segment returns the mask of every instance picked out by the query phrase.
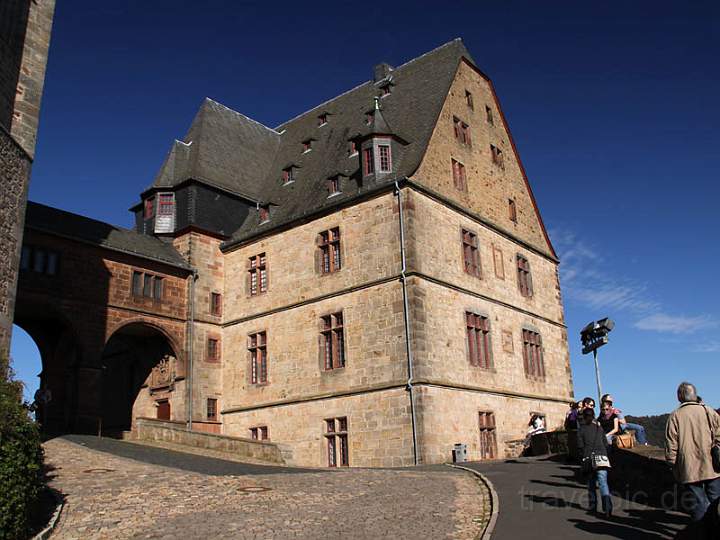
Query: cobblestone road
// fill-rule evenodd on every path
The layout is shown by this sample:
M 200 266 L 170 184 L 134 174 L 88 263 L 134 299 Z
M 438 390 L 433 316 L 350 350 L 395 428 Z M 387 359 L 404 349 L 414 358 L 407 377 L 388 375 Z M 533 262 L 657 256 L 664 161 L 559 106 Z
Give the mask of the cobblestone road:
M 129 538 L 181 539 L 244 538 L 411 538 L 415 539 L 474 538 L 481 532 L 488 509 L 484 485 L 469 473 L 445 467 L 428 469 L 380 470 L 360 469 L 266 474 L 210 475 L 147 463 L 94 450 L 64 439 L 53 439 L 45 444 L 47 462 L 53 467 L 51 486 L 64 494 L 66 504 L 52 539 Z

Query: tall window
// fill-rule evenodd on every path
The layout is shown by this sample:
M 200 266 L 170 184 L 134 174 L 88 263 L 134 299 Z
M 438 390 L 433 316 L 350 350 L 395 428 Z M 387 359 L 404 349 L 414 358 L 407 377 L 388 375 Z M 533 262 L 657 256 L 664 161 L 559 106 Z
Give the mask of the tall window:
M 158 216 L 170 216 L 174 215 L 174 194 L 171 193 L 167 194 L 158 194 Z
M 465 272 L 476 277 L 481 277 L 481 270 L 477 236 L 476 234 L 462 228 L 462 242 L 464 266 Z
M 268 379 L 267 352 L 267 345 L 266 332 L 258 332 L 249 336 L 249 343 L 248 348 L 250 352 L 251 374 L 250 380 L 252 384 L 258 384 L 267 383 Z
M 269 437 L 268 432 L 268 426 L 259 426 L 255 427 L 249 429 L 252 440 L 268 440 Z
M 212 292 L 210 295 L 210 311 L 211 315 L 218 316 L 222 315 L 222 296 L 220 293 Z
M 470 365 L 488 369 L 492 366 L 491 344 L 490 337 L 490 327 L 488 318 L 470 312 L 466 312 L 466 324 L 469 361 Z
M 465 93 L 465 97 L 467 105 L 472 111 L 474 108 L 473 98 L 472 93 L 466 90 Z
M 341 193 L 341 183 L 340 176 L 336 175 L 328 179 L 328 189 L 329 195 L 333 195 Z
M 392 172 L 391 157 L 391 151 L 389 145 L 379 145 L 378 147 L 380 162 L 380 172 Z
M 163 278 L 159 276 L 138 271 L 134 271 L 132 278 L 132 292 L 133 296 L 140 298 L 140 297 L 151 298 L 157 301 L 162 300 L 163 286 Z
M 265 252 L 249 258 L 249 267 L 248 271 L 249 277 L 249 290 L 251 297 L 266 292 L 268 287 L 267 270 L 267 262 Z
M 206 417 L 208 421 L 217 421 L 217 398 L 207 398 L 207 406 Z
M 452 158 L 452 165 L 453 179 L 454 185 L 458 190 L 465 191 L 467 187 L 465 169 L 464 165 L 458 161 Z
M 509 199 L 508 202 L 508 207 L 509 219 L 514 222 L 517 223 L 517 214 L 516 203 L 514 199 Z
M 521 294 L 526 297 L 531 297 L 533 294 L 532 279 L 529 261 L 523 256 L 518 254 L 516 258 L 517 264 L 518 286 Z
M 488 106 L 485 107 L 486 115 L 486 120 L 488 124 L 494 125 L 494 121 L 492 109 Z
M 335 228 L 322 232 L 319 236 L 320 266 L 322 274 L 332 273 L 341 269 L 342 262 L 340 248 L 340 233 L 339 228 Z
M 214 338 L 207 338 L 207 360 L 213 362 L 220 361 L 220 344 L 218 339 Z
M 504 160 L 502 151 L 497 147 L 493 145 L 490 145 L 490 150 L 491 154 L 492 162 L 500 167 L 504 167 Z
M 347 417 L 340 418 L 326 419 L 326 431 L 325 436 L 327 444 L 328 460 L 328 467 L 349 466 L 348 429 Z
M 374 173 L 374 160 L 373 147 L 363 149 L 363 165 L 364 175 L 368 175 Z
M 344 337 L 343 328 L 343 314 L 340 312 L 322 317 L 322 330 L 321 335 L 322 351 L 325 369 L 330 370 L 345 367 Z
M 543 378 L 545 375 L 544 363 L 542 351 L 542 342 L 540 334 L 533 331 L 524 329 L 522 332 L 523 336 L 523 352 L 524 366 L 526 374 L 535 377 Z
M 144 211 L 144 218 L 147 219 L 152 218 L 154 214 L 154 199 L 152 198 L 148 198 L 150 199 L 145 200 Z
M 494 459 L 497 453 L 496 442 L 496 426 L 494 412 L 482 411 L 479 414 L 480 450 L 480 459 Z
M 470 130 L 469 126 L 464 122 L 457 117 L 453 117 L 454 131 L 455 138 L 463 145 L 471 145 Z

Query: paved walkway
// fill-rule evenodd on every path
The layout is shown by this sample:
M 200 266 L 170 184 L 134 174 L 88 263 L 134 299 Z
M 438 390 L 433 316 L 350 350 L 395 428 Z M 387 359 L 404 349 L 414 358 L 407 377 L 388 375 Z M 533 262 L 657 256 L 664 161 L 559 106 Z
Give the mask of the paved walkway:
M 483 528 L 488 516 L 487 493 L 482 482 L 469 473 L 444 466 L 395 470 L 360 469 L 338 470 L 303 470 L 242 464 L 111 440 L 77 436 L 50 440 L 45 444 L 46 460 L 53 467 L 51 485 L 65 496 L 65 507 L 52 539 L 147 538 L 161 539 L 264 538 L 386 538 L 409 539 L 476 538 Z
M 632 503 L 622 498 L 614 497 L 614 517 L 609 521 L 586 512 L 587 498 L 587 488 L 575 480 L 575 467 L 553 459 L 541 458 L 521 458 L 502 462 L 468 463 L 467 466 L 483 473 L 494 485 L 500 501 L 500 510 L 492 540 L 583 539 L 600 538 L 629 540 L 633 539 L 654 540 L 674 538 L 677 532 L 683 529 L 688 520 L 684 515 Z

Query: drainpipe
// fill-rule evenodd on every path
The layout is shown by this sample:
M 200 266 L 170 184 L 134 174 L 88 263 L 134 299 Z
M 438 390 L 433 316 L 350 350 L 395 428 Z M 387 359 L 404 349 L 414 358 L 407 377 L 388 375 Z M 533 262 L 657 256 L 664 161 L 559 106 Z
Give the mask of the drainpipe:
M 186 431 L 192 431 L 193 403 L 193 360 L 194 340 L 195 290 L 195 282 L 198 278 L 198 274 L 197 270 L 193 268 L 189 286 L 189 311 L 187 337 L 188 344 L 187 349 L 188 369 L 186 374 L 187 412 L 187 418 Z
M 399 216 L 400 242 L 401 267 L 400 278 L 402 284 L 403 298 L 403 309 L 405 332 L 406 351 L 408 370 L 408 378 L 406 386 L 409 393 L 411 412 L 414 464 L 419 465 L 419 456 L 417 438 L 417 431 L 415 401 L 413 382 L 413 358 L 410 337 L 410 329 L 408 297 L 406 281 L 406 265 L 405 244 L 403 214 L 402 197 L 399 185 L 395 180 L 395 194 L 398 200 Z

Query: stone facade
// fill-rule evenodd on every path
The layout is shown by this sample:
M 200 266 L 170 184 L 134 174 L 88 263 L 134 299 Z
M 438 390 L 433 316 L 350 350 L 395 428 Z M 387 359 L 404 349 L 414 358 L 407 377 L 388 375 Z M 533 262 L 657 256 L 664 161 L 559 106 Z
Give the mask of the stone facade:
M 15 300 L 20 247 L 22 242 L 23 224 L 30 172 L 35 147 L 40 105 L 44 81 L 55 0 L 5 0 L 0 7 L 0 187 L 0 272 L 0 354 L 5 354 L 9 348 Z

